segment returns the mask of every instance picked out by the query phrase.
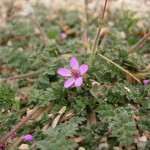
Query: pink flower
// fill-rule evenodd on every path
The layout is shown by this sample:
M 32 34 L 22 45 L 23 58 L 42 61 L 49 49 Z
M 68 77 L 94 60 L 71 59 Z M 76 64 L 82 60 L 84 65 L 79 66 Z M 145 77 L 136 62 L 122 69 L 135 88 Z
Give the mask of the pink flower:
M 67 88 L 73 85 L 74 83 L 76 87 L 82 86 L 80 85 L 83 83 L 83 79 L 82 77 L 88 70 L 88 66 L 86 64 L 82 64 L 79 68 L 79 64 L 76 58 L 74 56 L 73 59 L 72 57 L 70 61 L 70 65 L 72 69 L 73 70 L 69 70 L 66 68 L 62 68 L 58 69 L 58 74 L 59 74 L 64 77 L 71 77 L 65 82 L 64 87 Z
M 24 143 L 25 142 L 30 141 L 33 139 L 33 135 L 29 134 L 27 135 L 23 138 Z
M 11 137 L 13 139 L 17 137 L 17 133 L 13 133 Z
M 0 148 L 1 150 L 5 150 L 5 145 L 4 144 L 0 144 Z
M 81 49 L 78 53 L 79 56 L 82 56 L 83 55 L 83 51 Z
M 61 34 L 61 39 L 66 39 L 67 38 L 67 34 L 63 32 Z
M 149 83 L 149 80 L 143 80 L 143 84 L 146 85 Z

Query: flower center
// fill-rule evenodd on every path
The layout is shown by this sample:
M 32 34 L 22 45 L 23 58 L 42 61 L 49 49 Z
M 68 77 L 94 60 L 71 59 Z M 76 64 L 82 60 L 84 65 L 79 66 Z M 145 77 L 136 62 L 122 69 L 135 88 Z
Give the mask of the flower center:
M 77 70 L 73 70 L 72 72 L 72 76 L 76 79 L 80 77 L 80 72 Z

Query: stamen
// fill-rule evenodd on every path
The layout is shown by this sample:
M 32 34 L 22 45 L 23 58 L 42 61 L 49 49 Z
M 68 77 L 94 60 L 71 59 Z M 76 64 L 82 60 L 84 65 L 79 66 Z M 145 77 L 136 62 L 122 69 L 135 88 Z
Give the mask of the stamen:
M 73 70 L 72 72 L 72 76 L 76 79 L 80 77 L 80 72 L 77 70 Z

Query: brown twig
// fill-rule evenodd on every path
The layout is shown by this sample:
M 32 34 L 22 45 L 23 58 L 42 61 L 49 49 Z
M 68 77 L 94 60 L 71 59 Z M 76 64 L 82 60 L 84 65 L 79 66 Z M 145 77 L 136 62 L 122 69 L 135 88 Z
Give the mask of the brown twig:
M 57 125 L 60 119 L 60 118 L 66 110 L 66 106 L 63 106 L 58 113 L 58 114 L 54 120 L 53 120 L 52 124 L 52 128 L 55 128 Z
M 4 82 L 10 80 L 14 80 L 24 78 L 29 78 L 37 76 L 43 71 L 41 70 L 39 70 L 37 71 L 25 74 L 20 75 L 13 77 L 0 79 L 1 82 Z
M 29 119 L 35 119 L 37 121 L 41 120 L 42 117 L 44 113 L 48 112 L 54 107 L 54 103 L 51 104 L 47 107 L 43 108 L 39 108 Z M 22 139 L 22 137 L 18 138 L 11 146 L 11 148 L 12 148 L 19 145 L 21 142 L 20 142 Z M 36 143 L 35 141 L 34 143 Z
M 97 120 L 96 117 L 96 113 L 95 112 L 91 112 L 88 116 L 87 126 L 88 124 L 88 126 L 92 126 L 92 125 L 96 124 Z
M 150 33 L 148 33 L 140 39 L 134 46 L 132 46 L 131 50 L 128 52 L 129 54 L 132 53 L 139 48 L 145 43 L 148 38 L 149 36 L 150 38 Z
M 34 120 L 38 118 L 39 117 L 42 112 L 43 114 L 43 112 L 46 108 L 47 107 L 42 107 L 40 108 L 39 108 L 37 112 L 33 115 L 32 116 L 30 119 L 30 120 Z
M 75 110 L 71 110 L 68 112 L 60 118 L 59 122 L 63 122 L 67 120 L 68 120 L 74 116 L 75 116 Z
M 36 20 L 36 19 L 31 16 L 33 15 L 29 15 L 29 17 L 30 21 L 34 24 L 41 34 L 46 41 L 46 42 L 50 43 L 50 40 L 47 36 L 44 31 L 40 26 Z
M 9 132 L 1 139 L 0 140 L 0 144 L 4 143 L 10 136 L 14 133 L 23 125 L 36 113 L 37 110 L 38 112 L 39 107 L 35 107 L 29 115 L 28 115 L 19 122 L 13 129 Z

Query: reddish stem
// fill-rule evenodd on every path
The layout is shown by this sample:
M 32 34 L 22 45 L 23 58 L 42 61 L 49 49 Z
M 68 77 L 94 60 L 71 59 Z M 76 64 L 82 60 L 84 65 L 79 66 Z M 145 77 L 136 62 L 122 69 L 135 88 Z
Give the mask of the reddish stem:
M 103 11 L 102 16 L 99 23 L 99 26 L 95 40 L 92 50 L 92 52 L 90 58 L 90 64 L 93 64 L 95 58 L 96 50 L 100 36 L 101 30 L 101 26 L 100 25 L 102 22 L 104 18 L 105 13 L 107 4 L 107 0 L 105 0 L 105 3 Z

